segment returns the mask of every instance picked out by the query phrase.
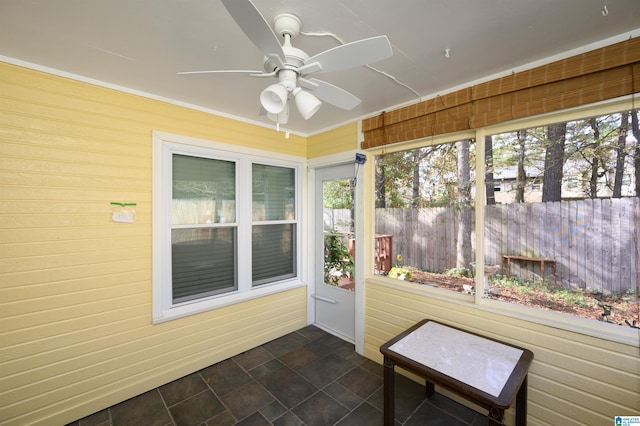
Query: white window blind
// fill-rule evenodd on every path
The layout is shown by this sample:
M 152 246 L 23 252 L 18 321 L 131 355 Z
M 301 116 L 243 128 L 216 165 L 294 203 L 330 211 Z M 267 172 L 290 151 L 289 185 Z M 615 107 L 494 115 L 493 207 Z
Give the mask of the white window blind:
M 171 248 L 172 280 L 172 303 L 178 303 L 231 291 L 237 290 L 237 231 L 235 223 L 235 162 L 173 154 L 172 213 Z
M 296 255 L 295 192 L 295 170 L 291 168 L 253 163 L 252 168 L 252 207 L 253 215 L 252 234 L 252 281 L 255 286 L 296 276 Z

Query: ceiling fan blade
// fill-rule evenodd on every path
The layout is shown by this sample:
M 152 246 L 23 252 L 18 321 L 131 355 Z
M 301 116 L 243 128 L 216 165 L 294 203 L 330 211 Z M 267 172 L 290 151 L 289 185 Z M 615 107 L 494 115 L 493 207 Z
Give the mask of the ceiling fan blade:
M 369 64 L 391 57 L 393 53 L 391 45 L 387 37 L 383 35 L 352 42 L 332 48 L 311 57 L 304 61 L 304 65 L 298 68 L 299 72 L 304 75 L 312 72 L 332 72 L 351 68 Z
M 275 61 L 281 66 L 286 60 L 283 50 L 278 38 L 271 27 L 262 15 L 250 0 L 222 0 L 223 4 L 237 24 L 260 51 L 267 57 Z
M 344 110 L 351 110 L 361 103 L 361 100 L 352 94 L 338 87 L 324 81 L 312 78 L 311 79 L 299 78 L 298 81 L 301 85 L 309 90 L 317 97 L 321 100 Z
M 194 71 L 182 72 L 176 73 L 182 77 L 192 79 L 205 79 L 210 78 L 214 74 L 247 74 L 251 76 L 265 76 L 265 77 L 274 75 L 274 73 L 267 74 L 262 71 L 252 70 L 206 70 L 202 71 Z

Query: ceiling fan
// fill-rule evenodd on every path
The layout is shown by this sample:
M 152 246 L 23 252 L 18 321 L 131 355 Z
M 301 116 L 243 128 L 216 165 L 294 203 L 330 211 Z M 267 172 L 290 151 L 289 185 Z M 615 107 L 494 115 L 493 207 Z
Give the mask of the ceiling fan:
M 276 77 L 278 82 L 270 85 L 261 92 L 260 99 L 261 105 L 271 120 L 279 124 L 287 124 L 289 115 L 289 99 L 293 100 L 301 116 L 306 120 L 315 114 L 322 105 L 322 101 L 348 111 L 360 104 L 361 100 L 352 94 L 338 87 L 324 81 L 308 77 L 309 75 L 342 70 L 369 64 L 393 56 L 391 45 L 386 36 L 378 36 L 360 40 L 338 46 L 312 56 L 292 46 L 291 39 L 300 33 L 302 22 L 297 16 L 289 13 L 280 14 L 275 17 L 273 29 L 250 0 L 222 0 L 223 4 L 237 24 L 265 56 L 263 70 L 216 70 L 183 72 L 177 73 L 184 77 L 207 77 L 213 74 L 226 73 L 245 73 L 253 77 Z M 283 39 L 282 45 L 278 36 Z

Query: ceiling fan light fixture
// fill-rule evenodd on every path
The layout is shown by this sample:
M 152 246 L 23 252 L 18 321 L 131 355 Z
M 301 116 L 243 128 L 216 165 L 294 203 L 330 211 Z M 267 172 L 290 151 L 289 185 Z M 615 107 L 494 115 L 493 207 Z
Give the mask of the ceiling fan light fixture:
M 292 92 L 299 112 L 305 120 L 311 118 L 319 109 L 322 105 L 322 102 L 314 95 L 304 90 L 297 86 Z
M 279 83 L 271 85 L 264 89 L 260 95 L 260 101 L 262 105 L 268 113 L 279 114 L 284 110 L 287 103 L 288 91 L 286 87 Z
M 287 103 L 281 112 L 276 114 L 268 112 L 267 113 L 267 117 L 274 122 L 278 124 L 286 124 L 288 123 L 289 115 L 289 104 Z

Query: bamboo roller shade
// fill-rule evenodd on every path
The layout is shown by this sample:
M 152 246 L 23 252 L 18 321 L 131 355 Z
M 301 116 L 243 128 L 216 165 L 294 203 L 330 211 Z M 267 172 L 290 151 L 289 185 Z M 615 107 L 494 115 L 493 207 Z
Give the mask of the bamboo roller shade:
M 511 120 L 579 106 L 631 94 L 640 89 L 640 38 L 635 38 L 552 63 L 466 88 L 363 120 L 362 126 L 364 137 L 361 147 L 365 149 L 436 135 L 478 128 Z

